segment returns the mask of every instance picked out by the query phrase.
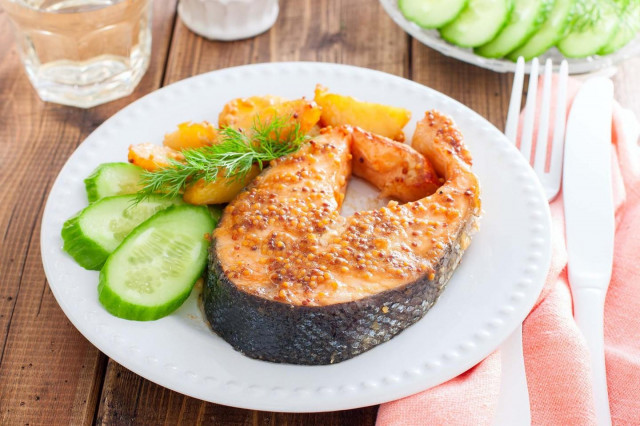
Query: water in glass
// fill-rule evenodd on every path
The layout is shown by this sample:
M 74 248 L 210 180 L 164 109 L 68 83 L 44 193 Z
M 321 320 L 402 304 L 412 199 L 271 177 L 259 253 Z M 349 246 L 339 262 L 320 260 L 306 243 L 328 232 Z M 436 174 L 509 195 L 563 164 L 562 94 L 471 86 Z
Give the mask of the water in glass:
M 19 52 L 29 78 L 41 98 L 46 101 L 87 108 L 128 95 L 133 91 L 148 67 L 151 47 L 151 10 L 152 0 L 0 0 L 0 2 L 12 21 Z

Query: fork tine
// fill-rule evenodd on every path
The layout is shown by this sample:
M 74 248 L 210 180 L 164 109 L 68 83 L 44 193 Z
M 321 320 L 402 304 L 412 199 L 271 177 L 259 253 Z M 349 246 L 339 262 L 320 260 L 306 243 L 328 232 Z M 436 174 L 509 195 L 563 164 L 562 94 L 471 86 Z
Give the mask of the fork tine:
M 552 189 L 548 193 L 549 200 L 553 199 L 559 192 L 561 184 L 564 144 L 566 113 L 567 85 L 568 77 L 568 64 L 566 60 L 563 60 L 560 67 L 558 82 L 556 110 L 552 148 L 549 172 L 549 185 Z
M 508 113 L 505 128 L 505 134 L 510 141 L 515 144 L 516 142 L 518 124 L 519 118 L 522 93 L 524 78 L 524 69 L 525 63 L 523 57 L 519 57 L 517 61 L 514 77 Z
M 527 97 L 525 105 L 525 113 L 523 126 L 522 130 L 520 150 L 527 161 L 530 162 L 531 157 L 533 130 L 536 113 L 536 104 L 538 80 L 538 75 L 539 63 L 538 58 L 534 58 L 531 65 L 529 80 L 529 84 L 527 92 Z
M 539 120 L 538 133 L 535 150 L 534 169 L 539 176 L 543 175 L 545 170 L 548 146 L 548 139 L 550 115 L 550 103 L 552 83 L 552 61 L 550 58 L 546 60 L 544 72 L 543 93 Z

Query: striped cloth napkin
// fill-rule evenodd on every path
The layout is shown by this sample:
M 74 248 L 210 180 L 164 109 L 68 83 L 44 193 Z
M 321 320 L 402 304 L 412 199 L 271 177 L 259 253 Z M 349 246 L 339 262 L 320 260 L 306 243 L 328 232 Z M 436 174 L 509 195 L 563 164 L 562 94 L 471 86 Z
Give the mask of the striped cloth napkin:
M 615 103 L 614 107 L 613 126 L 613 176 L 616 207 L 616 228 L 613 273 L 605 304 L 605 346 L 609 396 L 613 425 L 640 425 L 640 150 L 638 146 L 639 124 L 632 112 Z M 567 276 L 567 258 L 564 234 L 563 200 L 561 195 L 550 204 L 553 224 L 553 258 L 547 281 L 539 299 L 523 324 L 523 340 L 525 364 L 530 396 L 532 424 L 537 425 L 596 425 L 587 346 L 573 319 L 571 294 Z M 500 380 L 500 354 L 498 350 L 466 372 L 443 384 L 415 395 L 381 405 L 378 413 L 377 426 L 406 425 L 492 425 L 498 399 Z M 571 79 L 569 90 L 569 107 L 580 83 Z

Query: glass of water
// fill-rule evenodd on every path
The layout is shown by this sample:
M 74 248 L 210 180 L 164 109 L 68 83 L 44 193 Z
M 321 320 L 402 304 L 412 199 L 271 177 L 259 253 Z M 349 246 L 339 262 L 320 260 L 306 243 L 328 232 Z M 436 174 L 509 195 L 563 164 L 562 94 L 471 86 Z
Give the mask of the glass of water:
M 0 0 L 2 6 L 12 21 L 18 49 L 29 79 L 39 95 L 43 100 L 77 107 L 88 108 L 128 95 L 132 92 L 148 68 L 151 48 L 151 18 L 152 0 Z

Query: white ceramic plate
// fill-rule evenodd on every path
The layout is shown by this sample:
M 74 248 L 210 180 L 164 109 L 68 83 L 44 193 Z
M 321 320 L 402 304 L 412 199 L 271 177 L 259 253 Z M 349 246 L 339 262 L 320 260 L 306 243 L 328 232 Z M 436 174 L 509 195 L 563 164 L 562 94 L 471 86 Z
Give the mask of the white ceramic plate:
M 225 69 L 190 78 L 159 90 L 131 104 L 110 118 L 84 141 L 65 164 L 51 190 L 42 221 L 41 240 L 43 264 L 53 293 L 68 318 L 88 340 L 119 364 L 160 385 L 203 400 L 238 407 L 271 411 L 302 412 L 338 410 L 371 405 L 407 396 L 443 382 L 467 370 L 493 351 L 525 317 L 540 293 L 550 260 L 550 219 L 547 203 L 533 171 L 499 130 L 465 106 L 433 90 L 410 81 L 376 71 L 340 65 L 315 63 L 272 63 Z M 233 98 L 270 93 L 292 98 L 312 95 L 315 83 L 322 83 L 334 91 L 371 101 L 407 107 L 414 115 L 407 129 L 409 134 L 427 109 L 434 108 L 451 115 L 462 129 L 474 159 L 474 169 L 481 181 L 484 214 L 479 231 L 438 303 L 423 319 L 387 343 L 343 363 L 325 366 L 295 366 L 258 361 L 242 356 L 209 329 L 197 306 L 197 290 L 176 313 L 155 322 L 131 322 L 109 315 L 97 301 L 98 272 L 82 270 L 62 249 L 60 231 L 64 221 L 87 205 L 83 181 L 100 162 L 125 161 L 128 144 L 148 141 L 160 143 L 163 135 L 185 120 L 215 120 L 224 103 Z M 362 183 L 349 186 L 350 206 L 371 202 L 371 191 Z
M 419 41 L 447 56 L 498 72 L 515 72 L 515 63 L 505 59 L 491 59 L 474 54 L 473 49 L 459 47 L 447 42 L 440 37 L 438 31 L 421 28 L 420 26 L 406 19 L 397 6 L 398 0 L 379 0 L 383 7 L 396 24 Z M 611 67 L 616 64 L 628 58 L 640 54 L 640 35 L 623 48 L 612 54 L 604 56 L 595 55 L 584 58 L 567 58 L 570 74 L 578 74 L 592 72 Z M 548 58 L 553 59 L 554 67 L 558 68 L 561 61 L 565 58 L 556 48 L 552 48 L 539 57 L 542 64 Z M 526 64 L 526 72 L 530 71 L 530 63 Z

